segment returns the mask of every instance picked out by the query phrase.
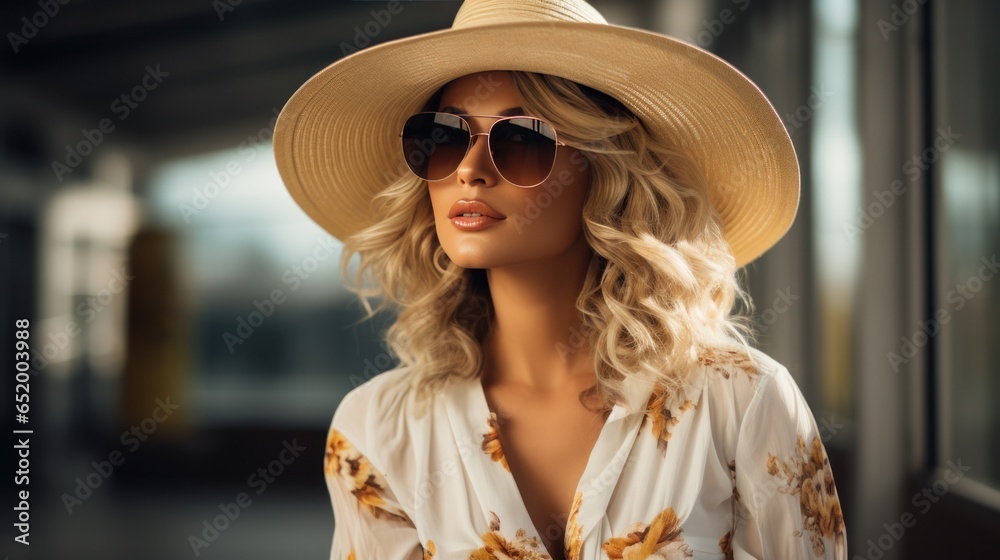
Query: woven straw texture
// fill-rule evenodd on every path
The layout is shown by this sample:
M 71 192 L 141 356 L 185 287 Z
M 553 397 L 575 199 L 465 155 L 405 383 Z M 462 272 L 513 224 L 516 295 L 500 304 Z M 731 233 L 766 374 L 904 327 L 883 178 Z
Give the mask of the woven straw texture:
M 658 136 L 687 151 L 706 173 L 712 201 L 724 221 L 724 230 L 739 266 L 748 264 L 776 243 L 793 223 L 799 200 L 799 169 L 793 145 L 777 113 L 759 88 L 733 66 L 700 48 L 654 32 L 608 24 L 596 10 L 581 0 L 466 0 L 456 16 L 452 28 L 408 37 L 376 45 L 342 58 L 314 75 L 293 94 L 279 115 L 274 133 L 274 151 L 279 172 L 293 199 L 322 227 L 340 240 L 374 221 L 370 206 L 373 196 L 407 171 L 397 135 L 407 117 L 414 112 L 442 85 L 460 76 L 486 70 L 521 70 L 560 76 L 602 91 L 624 103 Z

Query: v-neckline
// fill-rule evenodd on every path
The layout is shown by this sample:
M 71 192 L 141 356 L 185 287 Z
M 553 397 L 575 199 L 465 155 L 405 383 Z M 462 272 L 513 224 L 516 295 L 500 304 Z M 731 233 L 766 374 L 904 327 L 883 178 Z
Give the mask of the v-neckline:
M 478 452 L 462 454 L 462 459 L 478 492 L 484 515 L 488 525 L 493 513 L 498 516 L 501 533 L 510 536 L 522 528 L 550 559 L 551 555 L 532 520 L 522 494 L 512 473 L 498 464 L 482 448 L 483 436 L 488 433 L 491 414 L 481 375 L 456 384 L 454 398 L 449 399 L 448 413 L 452 422 L 453 432 L 461 448 L 462 442 L 473 443 Z M 574 496 L 583 491 L 581 503 L 576 515 L 576 525 L 580 534 L 571 534 L 568 526 L 563 528 L 563 551 L 575 537 L 583 542 L 604 514 L 639 429 L 645 408 L 652 391 L 649 382 L 629 381 L 626 407 L 616 403 L 605 421 L 597 440 L 588 457 L 585 469 L 574 490 Z M 499 500 L 488 501 L 489 492 L 481 489 L 483 486 L 499 490 Z
M 605 433 L 613 419 L 617 420 L 621 418 L 620 404 L 615 404 L 612 410 L 604 420 L 598 437 L 590 451 L 585 468 L 574 488 L 574 497 L 580 491 L 588 471 L 593 469 L 591 465 L 595 460 L 595 453 L 598 447 L 605 438 Z M 535 526 L 524 499 L 524 495 L 517 483 L 517 481 L 509 467 L 509 460 L 507 474 L 508 472 L 512 490 L 523 511 L 524 516 L 533 531 L 532 536 L 538 539 L 541 546 L 546 549 L 547 556 L 552 557 L 551 553 L 545 545 L 545 540 L 541 538 L 541 531 Z M 485 408 L 488 415 L 496 420 L 496 413 L 490 409 L 482 377 L 478 377 L 474 383 L 476 387 L 480 402 L 480 408 Z M 563 527 L 563 538 L 560 544 L 565 551 L 567 544 L 568 527 Z M 496 428 L 498 436 L 498 443 L 503 447 L 499 440 L 500 427 L 498 421 Z M 572 515 L 572 505 L 570 510 L 566 515 Z M 507 451 L 503 450 L 504 456 L 507 457 Z

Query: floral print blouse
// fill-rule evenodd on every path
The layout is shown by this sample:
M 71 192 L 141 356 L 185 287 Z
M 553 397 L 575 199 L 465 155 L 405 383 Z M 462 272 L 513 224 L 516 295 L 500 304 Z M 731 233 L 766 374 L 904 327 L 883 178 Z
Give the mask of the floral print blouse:
M 691 389 L 676 395 L 630 379 L 628 401 L 614 407 L 589 458 L 567 518 L 559 527 L 565 558 L 575 560 L 767 559 L 847 559 L 845 526 L 831 468 L 813 414 L 787 369 L 758 349 L 711 349 L 701 353 Z M 323 468 L 335 517 L 330 560 L 366 560 L 551 559 L 539 535 L 552 527 L 535 528 L 499 444 L 497 416 L 489 409 L 480 379 L 455 381 L 421 410 L 408 388 L 406 367 L 375 376 L 349 392 L 338 406 L 329 429 Z

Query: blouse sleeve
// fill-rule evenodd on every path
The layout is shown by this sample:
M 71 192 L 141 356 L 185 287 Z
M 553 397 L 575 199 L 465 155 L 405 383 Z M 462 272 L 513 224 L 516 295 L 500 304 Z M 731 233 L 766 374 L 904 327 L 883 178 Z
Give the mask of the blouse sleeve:
M 814 417 L 800 390 L 786 368 L 781 367 L 775 374 L 761 378 L 740 427 L 735 459 L 735 489 L 739 512 L 732 540 L 734 559 L 826 559 L 847 560 L 846 533 L 840 504 L 828 458 Z
M 334 529 L 330 560 L 423 560 L 424 556 L 416 528 L 399 503 L 385 476 L 347 437 L 337 426 L 335 418 L 328 433 L 324 465 L 324 473 L 332 504 L 334 520 Z

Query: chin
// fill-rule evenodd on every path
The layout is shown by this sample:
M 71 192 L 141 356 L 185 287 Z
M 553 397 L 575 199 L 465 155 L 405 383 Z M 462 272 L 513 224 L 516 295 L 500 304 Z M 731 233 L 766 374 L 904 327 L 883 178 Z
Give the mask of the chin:
M 457 255 L 456 259 L 451 257 L 452 253 L 447 253 L 450 260 L 463 269 L 490 269 L 497 265 L 493 260 L 488 257 L 481 255 Z

